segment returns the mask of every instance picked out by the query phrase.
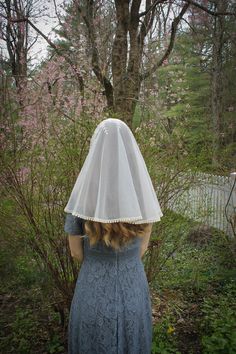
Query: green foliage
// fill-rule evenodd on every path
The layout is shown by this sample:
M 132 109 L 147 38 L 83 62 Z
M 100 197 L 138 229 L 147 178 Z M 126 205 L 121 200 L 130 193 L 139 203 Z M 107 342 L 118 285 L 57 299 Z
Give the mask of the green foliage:
M 161 248 L 155 264 L 155 257 L 152 265 L 155 269 L 156 275 L 151 283 L 152 288 L 157 290 L 162 311 L 157 322 L 153 328 L 153 336 L 152 353 L 168 354 L 173 353 L 183 353 L 182 348 L 188 348 L 188 352 L 193 354 L 191 338 L 194 334 L 202 344 L 204 349 L 203 353 L 232 353 L 235 344 L 232 330 L 235 326 L 234 313 L 235 284 L 231 280 L 236 276 L 233 272 L 234 260 L 229 255 L 230 246 L 220 233 L 216 233 L 210 243 L 206 246 L 197 248 L 188 243 L 187 236 L 190 229 L 194 226 L 193 222 L 173 213 L 169 212 L 163 219 L 163 228 L 157 223 L 151 240 L 160 240 Z M 12 305 L 5 306 L 4 313 L 0 321 L 1 327 L 5 329 L 1 336 L 1 351 L 11 353 L 30 353 L 35 348 L 42 348 L 42 352 L 53 353 L 62 353 L 66 350 L 59 324 L 59 317 L 48 304 L 55 301 L 48 289 L 44 289 L 44 293 L 39 287 L 41 278 L 45 279 L 37 270 L 35 263 L 30 260 L 32 256 L 27 248 L 21 253 L 17 255 L 6 244 L 0 253 L 0 269 L 4 274 L 4 264 L 8 263 L 14 266 L 8 268 L 8 286 L 2 283 L 5 288 L 2 292 L 7 299 L 6 291 L 14 294 L 15 300 L 18 304 L 12 312 Z M 190 312 L 193 304 L 201 308 L 195 313 Z M 215 338 L 227 338 L 227 343 L 223 340 L 215 341 Z M 175 248 L 174 257 L 170 256 L 169 256 Z M 20 250 L 18 245 L 15 250 Z M 29 256 L 24 255 L 25 251 Z
M 201 323 L 202 337 L 202 342 L 204 354 L 236 354 L 236 306 L 235 302 L 236 294 L 236 285 L 235 281 L 233 281 L 227 284 L 226 284 L 221 293 L 212 295 L 208 298 L 204 298 L 201 310 L 203 314 L 202 325 Z
M 210 44 L 206 43 L 208 34 L 204 37 L 195 36 L 190 31 L 185 33 L 181 33 L 176 40 L 175 47 L 169 59 L 169 63 L 159 68 L 158 73 L 145 82 L 144 91 L 144 103 L 140 102 L 135 112 L 134 119 L 135 126 L 140 122 L 154 121 L 158 129 L 159 135 L 157 135 L 156 144 L 161 140 L 161 145 L 168 155 L 168 144 L 175 145 L 174 153 L 176 158 L 192 160 L 192 166 L 204 172 L 216 172 L 220 174 L 223 172 L 228 172 L 229 167 L 233 166 L 234 153 L 235 149 L 235 123 L 234 125 L 235 102 L 233 93 L 235 90 L 232 71 L 234 58 L 232 56 L 229 66 L 224 67 L 224 71 L 223 76 L 225 80 L 222 84 L 222 93 L 223 97 L 222 116 L 220 139 L 222 141 L 218 158 L 220 167 L 216 171 L 212 164 L 213 154 L 213 138 L 212 93 L 211 60 L 207 61 L 201 53 L 199 41 L 204 49 L 204 42 L 206 46 Z
M 42 284 L 45 280 L 45 277 L 33 260 L 32 254 L 29 249 L 23 247 L 20 242 L 16 244 L 9 238 L 2 237 L 1 241 L 0 256 L 1 289 L 1 299 L 4 304 L 0 318 L 1 338 L 0 353 L 26 354 L 31 353 L 64 353 L 65 349 L 63 343 L 63 332 L 59 325 L 60 321 L 58 313 L 55 313 L 51 305 L 57 301 L 54 293 L 47 290 L 45 294 L 42 288 Z
M 228 242 L 224 237 L 223 233 L 213 229 L 210 240 L 206 244 L 199 247 L 189 243 L 188 238 L 189 233 L 198 223 L 187 219 L 170 211 L 169 210 L 163 218 L 162 224 L 162 228 L 157 226 L 157 230 L 153 229 L 152 240 L 158 239 L 161 247 L 157 249 L 155 254 L 152 258 L 155 263 L 155 275 L 152 280 L 158 284 L 158 287 L 163 287 L 183 289 L 190 288 L 200 292 L 206 291 L 210 283 L 218 283 L 231 281 L 236 275 L 234 254 L 232 250 L 233 246 L 233 242 Z M 148 264 L 148 256 L 146 261 Z
M 181 354 L 177 347 L 177 343 L 176 339 L 175 332 L 173 325 L 173 318 L 170 317 L 170 315 L 165 315 L 158 324 L 155 325 L 153 329 L 152 354 Z
M 156 311 L 158 318 L 154 328 L 153 347 L 152 353 L 180 353 L 187 348 L 189 353 L 201 352 L 208 354 L 219 353 L 235 353 L 235 328 L 236 324 L 235 307 L 236 284 L 234 280 L 236 275 L 235 268 L 235 259 L 230 256 L 233 245 L 227 241 L 222 233 L 215 231 L 207 244 L 196 247 L 188 242 L 188 232 L 193 228 L 195 223 L 184 219 L 180 216 L 174 217 L 171 212 L 163 218 L 163 229 L 159 227 L 154 231 L 152 240 L 156 239 L 161 247 L 154 252 L 152 259 L 155 273 L 150 285 L 158 298 L 158 305 Z M 153 308 L 155 302 L 153 298 Z
M 178 38 L 173 56 L 172 63 L 160 69 L 158 77 L 159 97 L 161 103 L 160 107 L 164 116 L 169 122 L 169 132 L 173 135 L 177 135 L 181 140 L 186 154 L 194 155 L 198 155 L 201 161 L 199 154 L 205 155 L 208 149 L 207 155 L 209 159 L 209 150 L 212 142 L 209 134 L 210 124 L 209 108 L 210 102 L 210 75 L 201 68 L 201 58 L 193 54 L 190 48 L 194 45 L 190 36 L 183 34 Z M 204 166 L 201 162 L 201 169 L 204 170 Z M 207 166 L 210 160 L 208 160 Z
M 65 349 L 63 345 L 62 347 L 61 340 L 61 339 L 56 333 L 49 342 L 47 348 L 49 354 L 55 354 L 64 353 Z
M 15 319 L 11 326 L 13 335 L 12 338 L 12 346 L 16 348 L 17 348 L 18 353 L 21 354 L 31 353 L 32 344 L 31 342 L 35 335 L 35 329 L 36 331 L 35 324 L 35 317 L 32 311 L 33 310 L 24 309 L 20 308 L 22 309 L 17 309 L 15 313 Z

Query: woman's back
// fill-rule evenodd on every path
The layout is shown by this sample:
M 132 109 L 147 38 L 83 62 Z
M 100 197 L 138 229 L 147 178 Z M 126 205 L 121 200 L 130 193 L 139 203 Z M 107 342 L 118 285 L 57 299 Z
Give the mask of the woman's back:
M 130 243 L 118 251 L 105 245 L 102 241 L 91 247 L 89 243 L 89 237 L 84 235 L 84 258 L 77 281 L 75 290 L 71 306 L 69 326 L 69 354 L 87 353 L 108 354 L 151 354 L 152 332 L 152 326 L 151 305 L 148 284 L 142 261 L 140 255 L 140 248 L 141 240 L 138 236 Z

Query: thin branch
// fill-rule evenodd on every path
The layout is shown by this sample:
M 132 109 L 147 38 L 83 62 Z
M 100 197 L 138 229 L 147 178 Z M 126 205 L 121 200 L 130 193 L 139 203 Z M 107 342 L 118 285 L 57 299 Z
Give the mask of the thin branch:
M 140 13 L 139 12 L 139 17 L 145 16 L 147 14 L 151 11 L 158 5 L 163 3 L 167 1 L 168 0 L 157 0 L 153 2 L 153 4 L 144 11 Z
M 53 0 L 54 7 L 55 11 L 58 21 L 61 26 L 62 28 L 63 26 L 63 25 L 61 21 L 61 20 L 57 7 L 56 0 Z
M 196 29 L 191 25 L 190 24 L 185 18 L 182 18 L 182 19 L 189 27 L 194 33 L 197 33 Z
M 186 3 L 183 7 L 179 14 L 173 21 L 171 27 L 171 32 L 170 41 L 168 46 L 165 52 L 162 57 L 153 67 L 142 74 L 140 75 L 140 79 L 143 80 L 145 79 L 155 72 L 163 63 L 168 57 L 170 54 L 173 48 L 176 35 L 178 26 L 183 16 L 189 7 L 189 3 Z
M 35 38 L 34 39 L 29 45 L 27 48 L 27 50 L 28 52 L 37 41 L 38 39 L 38 35 L 40 34 L 37 33 Z
M 155 15 L 155 12 L 156 8 L 154 7 L 152 7 L 151 11 L 151 15 L 150 13 L 146 14 L 143 22 L 140 29 L 139 38 L 141 41 L 142 42 L 147 34 L 151 28 L 152 27 Z M 147 0 L 146 0 L 146 4 L 147 4 Z
M 64 57 L 64 58 L 71 67 L 75 73 L 78 79 L 80 90 L 80 91 L 82 95 L 82 100 L 84 97 L 84 81 L 82 75 L 79 73 L 77 68 L 72 61 L 67 55 L 63 55 L 57 45 L 54 44 L 41 30 L 34 25 L 28 17 L 16 18 L 9 18 L 5 16 L 2 14 L 0 14 L 0 16 L 8 20 L 10 24 L 11 23 L 14 23 L 27 22 L 40 36 L 44 38 L 49 45 L 49 46 L 53 48 L 58 55 Z
M 186 2 L 190 5 L 192 5 L 206 12 L 211 15 L 216 16 L 225 16 L 227 15 L 232 16 L 236 16 L 236 13 L 229 12 L 225 11 L 227 12 L 217 12 L 213 11 L 202 5 L 192 0 L 183 0 Z
M 40 30 L 27 18 L 22 20 L 23 21 L 27 21 L 32 28 L 44 38 L 47 42 L 55 51 L 59 56 L 63 56 L 68 63 L 76 74 L 76 75 L 78 78 L 80 89 L 82 96 L 83 99 L 84 95 L 84 83 L 82 75 L 80 74 L 74 64 L 68 56 L 64 55 L 62 55 L 58 47 Z

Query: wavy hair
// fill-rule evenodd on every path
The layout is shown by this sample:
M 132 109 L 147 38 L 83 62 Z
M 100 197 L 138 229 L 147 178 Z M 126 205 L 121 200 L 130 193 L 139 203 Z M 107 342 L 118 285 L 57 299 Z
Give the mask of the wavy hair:
M 147 223 L 141 224 L 131 224 L 122 222 L 114 223 L 104 223 L 87 220 L 84 225 L 86 234 L 87 234 L 90 240 L 90 246 L 95 245 L 99 241 L 103 241 L 106 245 L 111 247 L 114 249 L 119 250 L 121 247 L 131 243 L 134 238 L 139 237 L 143 237 L 146 233 L 150 226 L 151 225 Z

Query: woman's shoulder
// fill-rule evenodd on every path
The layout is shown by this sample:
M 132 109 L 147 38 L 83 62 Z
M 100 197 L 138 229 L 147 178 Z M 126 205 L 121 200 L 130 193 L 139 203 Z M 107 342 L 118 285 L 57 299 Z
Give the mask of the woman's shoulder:
M 80 217 L 70 214 L 72 213 L 67 213 L 65 217 L 64 231 L 67 233 L 69 233 L 71 235 L 84 235 L 84 224 L 85 220 Z

